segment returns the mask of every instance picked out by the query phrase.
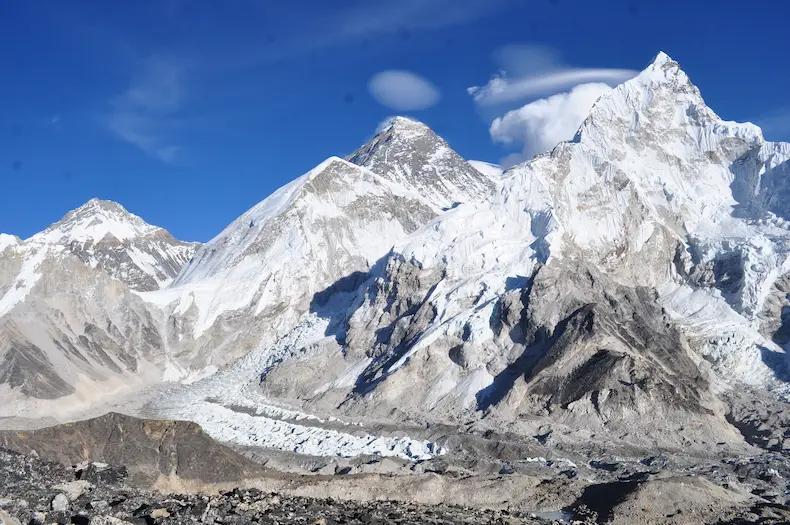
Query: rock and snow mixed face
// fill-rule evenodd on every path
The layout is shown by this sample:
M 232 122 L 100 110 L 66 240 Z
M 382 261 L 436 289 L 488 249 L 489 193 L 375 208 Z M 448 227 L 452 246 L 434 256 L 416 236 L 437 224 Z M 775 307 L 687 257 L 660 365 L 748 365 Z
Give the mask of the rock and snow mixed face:
M 512 423 L 525 416 L 565 422 L 575 428 L 618 428 L 638 443 L 640 431 L 663 443 L 708 445 L 718 436 L 730 442 L 741 439 L 724 418 L 725 408 L 712 392 L 728 382 L 746 381 L 785 392 L 785 354 L 779 344 L 787 320 L 776 318 L 788 306 L 786 292 L 790 231 L 785 212 L 787 145 L 766 143 L 755 126 L 722 121 L 705 103 L 678 64 L 662 53 L 644 72 L 598 99 L 574 140 L 505 173 L 500 187 L 490 202 L 460 205 L 409 237 L 370 273 L 368 281 L 345 315 L 338 349 L 268 369 L 263 390 L 296 398 L 318 409 L 340 406 L 348 413 L 386 414 L 398 409 L 416 417 L 485 413 Z M 318 377 L 307 372 L 299 389 L 288 385 L 286 380 L 314 368 L 335 372 Z M 760 330 L 776 330 L 777 336 L 766 337 Z
M 169 317 L 169 342 L 186 370 L 222 366 L 260 345 L 269 345 L 292 329 L 301 316 L 319 307 L 314 299 L 333 284 L 335 289 L 354 290 L 369 269 L 396 244 L 436 217 L 444 209 L 463 201 L 485 202 L 495 189 L 491 178 L 470 166 L 427 126 L 405 118 L 397 118 L 346 161 L 333 156 L 252 208 L 199 250 L 169 289 L 145 295 L 146 300 L 161 305 Z
M 64 398 L 63 406 L 88 405 L 96 400 L 99 391 L 121 390 L 132 384 L 159 381 L 164 360 L 158 329 L 159 320 L 131 289 L 152 289 L 168 283 L 191 256 L 195 245 L 174 240 L 165 230 L 148 224 L 116 203 L 94 199 L 68 214 L 60 221 L 25 241 L 5 235 L 0 240 L 0 387 L 5 415 L 20 415 L 37 407 L 36 399 Z
M 90 266 L 99 267 L 111 276 L 123 281 L 133 289 L 143 291 L 154 290 L 166 286 L 189 260 L 197 245 L 176 240 L 166 230 L 149 224 L 139 217 L 130 213 L 119 204 L 111 201 L 92 199 L 82 206 L 70 212 L 59 221 L 29 239 L 30 243 L 62 246 Z
M 215 238 L 202 247 L 169 289 L 143 295 L 147 300 L 161 304 L 170 317 L 167 325 L 176 329 L 170 336 L 174 349 L 180 341 L 195 341 L 179 348 L 185 367 L 222 366 L 257 346 L 269 344 L 292 328 L 300 316 L 314 307 L 313 298 L 325 288 L 339 281 L 342 287 L 356 287 L 358 276 L 363 274 L 398 241 L 435 216 L 433 208 L 412 190 L 391 182 L 367 170 L 336 157 L 332 157 L 242 215 Z
M 196 252 L 171 283 L 163 287 L 179 265 L 181 248 L 162 249 L 151 265 L 163 274 L 147 271 L 130 240 L 158 235 L 146 226 L 115 222 L 119 210 L 95 203 L 74 212 L 57 225 L 27 241 L 0 236 L 0 321 L 21 338 L 6 337 L 4 383 L 44 384 L 50 396 L 69 392 L 52 377 L 28 377 L 42 355 L 24 344 L 43 348 L 12 312 L 27 304 L 29 326 L 70 326 L 68 341 L 89 361 L 124 355 L 132 372 L 139 363 L 161 363 L 167 379 L 190 382 L 148 408 L 170 417 L 203 419 L 218 432 L 228 423 L 264 433 L 288 426 L 234 412 L 229 406 L 278 399 L 319 413 L 457 421 L 483 418 L 525 433 L 546 422 L 593 434 L 617 430 L 618 438 L 644 445 L 709 446 L 712 441 L 743 442 L 726 418 L 720 393 L 740 381 L 783 395 L 788 393 L 786 352 L 790 328 L 790 145 L 765 142 L 758 127 L 720 120 L 676 62 L 662 53 L 639 75 L 600 97 L 573 140 L 501 174 L 494 166 L 466 162 L 425 125 L 400 117 L 389 122 L 371 141 L 344 160 L 334 156 L 252 208 Z M 83 298 L 68 304 L 68 289 L 54 302 L 39 305 L 37 291 L 57 265 L 45 266 L 53 246 L 70 256 L 60 265 L 80 264 L 100 303 Z M 199 377 L 229 364 L 212 378 Z M 101 278 L 85 273 L 102 267 Z
M 468 163 L 449 146 L 443 139 L 422 123 L 403 117 L 393 117 L 374 138 L 349 156 L 348 161 L 364 167 L 387 179 L 413 189 L 436 208 L 446 210 L 461 203 L 485 201 L 493 191 L 495 178 L 493 170 L 480 171 Z

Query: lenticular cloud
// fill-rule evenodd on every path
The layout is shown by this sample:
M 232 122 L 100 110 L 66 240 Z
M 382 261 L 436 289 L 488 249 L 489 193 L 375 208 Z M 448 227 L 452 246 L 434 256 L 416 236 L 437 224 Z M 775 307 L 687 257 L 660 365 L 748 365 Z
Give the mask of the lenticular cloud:
M 434 105 L 440 100 L 440 94 L 437 88 L 428 80 L 411 72 L 402 70 L 387 70 L 375 74 L 370 80 L 368 86 L 371 96 L 382 105 L 398 111 L 408 111 L 425 109 Z

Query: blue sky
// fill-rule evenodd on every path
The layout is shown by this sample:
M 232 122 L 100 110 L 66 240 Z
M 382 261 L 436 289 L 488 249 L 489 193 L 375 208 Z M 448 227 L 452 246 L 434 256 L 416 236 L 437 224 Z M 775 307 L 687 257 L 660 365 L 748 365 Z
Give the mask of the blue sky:
M 132 211 L 188 240 L 208 240 L 248 207 L 330 155 L 345 155 L 369 138 L 382 120 L 396 113 L 409 114 L 429 124 L 466 158 L 512 162 L 541 148 L 522 140 L 554 140 L 512 118 L 493 131 L 492 120 L 536 100 L 572 91 L 577 84 L 596 83 L 602 89 L 646 65 L 660 49 L 679 61 L 713 108 L 725 119 L 757 121 L 771 140 L 790 140 L 790 42 L 786 30 L 790 3 L 775 0 L 750 9 L 741 2 L 663 1 L 603 2 L 491 0 L 307 1 L 272 2 L 235 0 L 226 2 L 170 1 L 73 2 L 4 2 L 0 8 L 0 102 L 0 231 L 27 237 L 93 196 L 119 201 Z M 571 122 L 572 102 L 585 96 L 580 88 L 576 95 L 554 100 Z M 506 97 L 491 97 L 491 87 L 504 85 Z

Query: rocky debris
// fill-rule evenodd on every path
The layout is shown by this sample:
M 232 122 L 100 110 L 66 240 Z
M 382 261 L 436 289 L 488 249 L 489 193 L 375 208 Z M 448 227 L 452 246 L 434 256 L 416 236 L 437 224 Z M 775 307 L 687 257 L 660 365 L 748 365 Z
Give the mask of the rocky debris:
M 77 480 L 56 484 L 51 488 L 61 491 L 68 499 L 68 501 L 75 501 L 83 495 L 91 491 L 94 487 L 88 482 L 84 480 Z
M 45 458 L 74 466 L 76 479 L 60 490 L 69 494 L 89 492 L 91 484 L 120 482 L 129 475 L 135 483 L 151 483 L 160 475 L 177 477 L 184 480 L 198 480 L 209 483 L 218 482 L 239 481 L 251 476 L 263 476 L 267 471 L 258 464 L 209 438 L 198 425 L 190 422 L 142 419 L 116 413 L 110 413 L 100 417 L 31 431 L 0 431 L 0 446 L 23 453 L 35 452 Z M 124 465 L 120 469 L 109 465 Z
M 786 400 L 778 399 L 750 387 L 744 386 L 736 391 L 728 392 L 726 396 L 731 412 L 726 416 L 732 425 L 736 427 L 748 443 L 766 450 L 790 454 L 790 404 Z
M 430 506 L 389 501 L 360 502 L 288 496 L 251 489 L 236 489 L 212 495 L 163 494 L 131 487 L 122 482 L 99 480 L 90 492 L 84 491 L 72 500 L 55 488 L 85 486 L 73 480 L 82 470 L 48 462 L 32 455 L 22 455 L 0 448 L 0 476 L 5 482 L 2 492 L 6 510 L 0 515 L 3 525 L 16 525 L 21 522 L 33 524 L 43 523 L 104 525 L 177 523 L 260 524 L 363 524 L 370 523 L 393 524 L 531 524 L 552 523 L 549 519 L 503 510 L 489 510 L 460 506 L 442 505 Z

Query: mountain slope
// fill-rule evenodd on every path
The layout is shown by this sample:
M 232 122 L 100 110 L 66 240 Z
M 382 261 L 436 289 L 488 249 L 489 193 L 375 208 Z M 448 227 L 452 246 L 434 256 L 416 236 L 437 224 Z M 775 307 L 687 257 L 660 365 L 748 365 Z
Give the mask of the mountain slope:
M 355 289 L 358 280 L 395 244 L 441 214 L 444 208 L 465 200 L 484 201 L 493 193 L 494 183 L 464 160 L 427 126 L 409 119 L 397 118 L 346 161 L 333 156 L 249 210 L 203 247 L 195 255 L 167 290 L 143 295 L 146 300 L 162 308 L 168 329 L 167 343 L 186 369 L 212 371 L 260 345 L 267 345 L 288 333 L 303 315 L 320 306 L 314 301 L 316 294 L 334 283 L 342 290 Z
M 502 422 L 521 434 L 545 423 L 594 433 L 603 428 L 617 429 L 621 438 L 636 443 L 707 447 L 714 439 L 736 444 L 741 438 L 725 418 L 727 407 L 714 393 L 745 381 L 781 394 L 788 390 L 785 378 L 786 353 L 756 329 L 757 317 L 770 294 L 776 301 L 767 316 L 783 310 L 786 298 L 769 292 L 778 278 L 788 272 L 790 229 L 783 213 L 787 145 L 767 143 L 756 126 L 723 121 L 710 110 L 678 64 L 662 53 L 639 75 L 599 99 L 573 141 L 508 171 L 490 205 L 462 204 L 408 238 L 374 269 L 347 312 L 332 314 L 344 324 L 336 374 L 316 376 L 310 371 L 333 359 L 325 352 L 268 369 L 261 387 L 267 395 L 280 394 L 321 411 L 339 407 L 347 414 L 388 414 L 397 409 L 411 416 L 460 421 L 474 414 Z M 299 376 L 300 388 L 287 384 Z
M 158 382 L 168 367 L 168 359 L 159 334 L 159 320 L 131 289 L 155 288 L 169 281 L 191 255 L 194 245 L 175 240 L 163 229 L 148 224 L 114 202 L 93 200 L 68 214 L 60 221 L 26 240 L 3 236 L 0 252 L 0 396 L 3 400 L 3 415 L 20 416 L 50 411 L 56 406 L 62 411 L 88 406 L 114 391 L 128 390 L 136 385 Z M 59 400 L 57 405 L 49 405 L 38 400 Z
M 169 289 L 143 295 L 145 299 L 162 307 L 168 317 L 170 345 L 181 355 L 185 367 L 196 368 L 222 366 L 260 344 L 268 344 L 291 329 L 298 318 L 309 311 L 315 294 L 335 281 L 344 280 L 346 288 L 356 286 L 356 276 L 363 274 L 398 241 L 437 215 L 432 206 L 413 191 L 339 158 L 332 157 L 252 208 L 200 249 Z
M 706 450 L 716 443 L 742 452 L 748 446 L 738 429 L 762 428 L 758 405 L 769 399 L 784 414 L 789 390 L 787 362 L 790 259 L 788 172 L 790 145 L 766 142 L 757 126 L 723 121 L 709 107 L 678 64 L 662 52 L 642 73 L 599 98 L 573 140 L 501 174 L 466 162 L 426 126 L 405 118 L 392 119 L 371 141 L 344 160 L 333 156 L 249 210 L 199 249 L 167 287 L 142 266 L 125 260 L 131 238 L 151 239 L 146 226 L 127 232 L 115 224 L 119 210 L 96 202 L 27 242 L 0 236 L 0 381 L 12 395 L 54 398 L 77 395 L 76 381 L 177 381 L 145 405 L 151 415 L 199 420 L 211 434 L 244 446 L 263 445 L 320 455 L 366 451 L 409 458 L 437 456 L 443 450 L 431 441 L 361 436 L 343 430 L 347 421 L 443 424 L 529 436 L 554 432 L 567 443 Z M 335 418 L 308 424 L 280 424 L 281 419 L 311 420 L 307 413 Z M 750 440 L 787 448 L 780 438 L 771 434 Z M 181 261 L 169 248 L 160 250 L 160 261 Z M 104 243 L 122 243 L 117 251 Z

